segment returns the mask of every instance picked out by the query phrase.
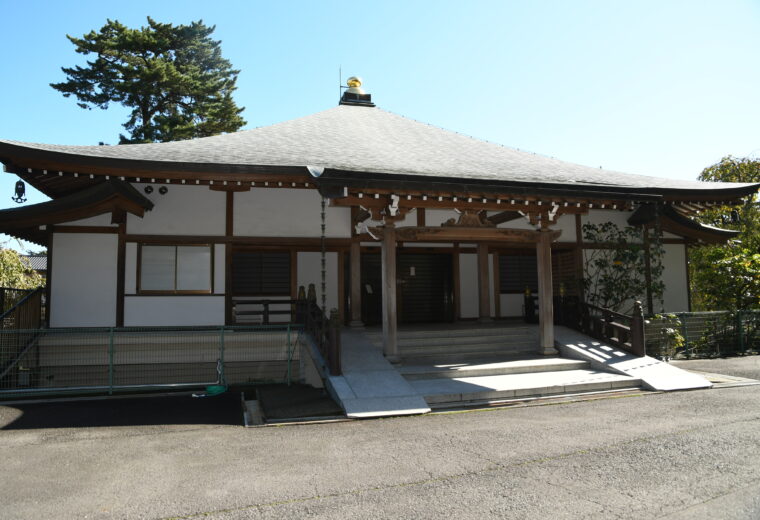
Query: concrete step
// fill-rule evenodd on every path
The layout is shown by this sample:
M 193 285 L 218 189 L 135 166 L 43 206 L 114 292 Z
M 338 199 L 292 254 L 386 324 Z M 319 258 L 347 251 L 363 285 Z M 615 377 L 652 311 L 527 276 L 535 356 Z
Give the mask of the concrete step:
M 469 348 L 466 350 L 445 350 L 435 349 L 408 351 L 400 350 L 400 356 L 405 364 L 410 364 L 457 363 L 469 362 L 488 358 L 495 360 L 514 359 L 522 359 L 535 356 L 536 352 L 536 345 L 526 345 L 519 347 L 503 347 L 495 348 L 491 346 L 483 346 L 479 348 Z
M 448 328 L 444 325 L 439 328 L 403 330 L 399 330 L 397 333 L 399 340 L 406 339 L 427 339 L 440 338 L 451 339 L 463 337 L 512 336 L 538 336 L 538 330 L 536 326 L 480 326 Z M 371 330 L 364 333 L 371 341 L 382 341 L 382 330 Z
M 483 341 L 479 338 L 475 338 L 481 340 L 464 343 L 451 343 L 449 342 L 409 345 L 401 343 L 398 346 L 400 353 L 423 353 L 434 352 L 447 353 L 468 352 L 489 350 L 494 352 L 531 349 L 537 352 L 538 348 L 538 343 L 534 341 L 494 342 Z M 376 345 L 378 348 L 382 345 Z
M 426 401 L 432 407 L 444 407 L 462 405 L 471 402 L 506 400 L 516 398 L 550 396 L 588 392 L 640 388 L 641 380 L 632 377 L 587 369 L 571 370 L 455 378 L 422 379 L 408 381 L 412 386 Z
M 590 365 L 588 362 L 570 359 L 560 358 L 535 357 L 530 359 L 498 360 L 490 360 L 481 358 L 468 363 L 441 363 L 417 365 L 417 364 L 400 366 L 396 369 L 408 380 L 474 377 L 529 373 L 556 372 L 571 370 L 588 369 Z
M 527 334 L 523 335 L 501 335 L 483 336 L 475 335 L 471 336 L 430 338 L 399 338 L 398 343 L 400 348 L 408 348 L 438 346 L 447 346 L 454 347 L 462 345 L 482 344 L 503 345 L 510 345 L 518 343 L 529 343 L 538 344 L 538 336 L 534 334 Z M 382 345 L 382 339 L 373 340 L 374 345 Z

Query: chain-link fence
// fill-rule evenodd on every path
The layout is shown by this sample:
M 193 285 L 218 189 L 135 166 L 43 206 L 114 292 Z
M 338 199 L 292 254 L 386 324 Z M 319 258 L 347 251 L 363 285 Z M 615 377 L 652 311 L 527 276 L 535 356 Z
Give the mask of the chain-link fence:
M 659 355 L 669 352 L 686 357 L 707 357 L 741 355 L 760 351 L 760 310 L 742 310 L 731 312 L 727 311 L 680 313 L 676 313 L 658 318 L 649 319 L 646 325 L 645 332 L 648 353 Z M 683 344 L 674 350 L 673 345 L 677 340 L 675 330 L 680 336 Z
M 211 384 L 239 384 L 269 382 L 290 382 L 299 378 L 303 327 L 284 324 L 261 326 L 114 328 L 0 330 L 0 398 L 40 394 L 103 393 L 203 386 Z

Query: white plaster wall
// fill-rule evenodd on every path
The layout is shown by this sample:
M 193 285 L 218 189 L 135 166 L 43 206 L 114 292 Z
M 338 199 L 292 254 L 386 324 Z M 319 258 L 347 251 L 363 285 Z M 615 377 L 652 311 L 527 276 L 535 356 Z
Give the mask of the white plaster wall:
M 235 236 L 314 237 L 321 237 L 321 198 L 316 190 L 306 189 L 253 188 L 249 191 L 235 193 L 234 206 L 233 231 Z M 350 208 L 330 207 L 328 202 L 326 209 L 326 236 L 331 237 L 346 238 L 351 236 Z
M 125 243 L 125 284 L 124 293 L 125 295 L 134 294 L 137 292 L 137 243 Z
M 111 213 L 107 213 L 101 215 L 64 223 L 61 225 L 76 226 L 100 226 L 117 227 L 117 225 L 111 223 Z
M 297 282 L 298 286 L 303 285 L 307 292 L 309 283 L 315 284 L 318 305 L 322 305 L 321 294 L 321 252 L 299 252 L 297 255 Z M 326 302 L 328 312 L 334 308 L 339 308 L 338 283 L 338 253 L 332 252 L 326 253 Z
M 219 191 L 211 191 L 208 186 L 168 185 L 168 192 L 164 195 L 158 194 L 158 189 L 161 185 L 156 184 L 152 194 L 144 195 L 154 203 L 154 209 L 146 212 L 142 218 L 129 214 L 127 218 L 127 233 L 132 234 L 187 235 L 224 235 L 226 223 L 226 193 Z M 144 194 L 145 185 L 136 183 L 135 188 Z
M 556 230 L 561 230 L 562 232 L 557 242 L 569 242 L 576 243 L 576 237 L 575 214 L 566 214 L 559 217 L 556 223 L 552 228 Z
M 665 253 L 663 260 L 664 271 L 663 272 L 663 280 L 665 284 L 664 299 L 664 308 L 666 312 L 688 312 L 688 290 L 686 266 L 686 254 L 685 245 L 681 244 L 664 244 Z
M 477 258 L 477 254 L 462 253 L 459 258 L 460 276 L 460 318 L 477 318 L 479 315 L 478 300 Z
M 451 218 L 458 219 L 459 214 L 452 210 L 425 209 L 425 224 L 429 227 L 437 227 Z M 402 223 L 398 225 L 413 225 L 411 224 Z
M 125 326 L 202 326 L 223 325 L 225 321 L 225 298 L 221 296 L 131 296 L 125 298 L 124 313 L 124 320 Z
M 500 294 L 501 314 L 502 317 L 522 317 L 523 311 L 524 298 L 522 294 Z
M 582 215 L 582 224 L 590 223 L 597 224 L 601 224 L 609 221 L 615 223 L 618 227 L 623 228 L 628 226 L 627 219 L 631 216 L 632 212 L 630 211 L 606 210 L 596 209 L 590 209 L 587 215 Z
M 51 308 L 50 323 L 52 327 L 104 327 L 115 326 L 116 317 L 117 271 L 117 253 L 118 239 L 115 234 L 62 234 L 56 233 L 53 237 L 53 254 L 51 284 Z
M 663 257 L 663 281 L 665 284 L 665 290 L 663 294 L 664 308 L 666 312 L 688 312 L 688 288 L 686 266 L 685 261 L 685 245 L 681 244 L 664 244 L 665 253 Z M 659 302 L 655 299 L 654 304 L 654 311 L 657 312 L 661 311 Z M 587 261 L 587 257 L 591 254 L 591 250 L 584 250 L 584 261 Z M 645 305 L 645 295 L 641 295 L 641 300 Z M 627 312 L 627 304 L 624 308 L 624 312 Z

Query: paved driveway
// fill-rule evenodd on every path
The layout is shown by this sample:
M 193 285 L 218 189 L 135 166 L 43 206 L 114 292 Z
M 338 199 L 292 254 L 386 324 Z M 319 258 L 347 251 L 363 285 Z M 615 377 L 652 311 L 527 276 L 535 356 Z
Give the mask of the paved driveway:
M 0 517 L 5 518 L 342 518 L 668 518 L 675 519 L 726 518 L 760 518 L 760 386 L 728 388 L 485 411 L 315 425 L 244 429 L 219 418 L 203 425 L 202 414 L 183 422 L 178 402 L 166 404 L 175 411 L 167 425 L 134 420 L 87 425 L 27 423 L 26 428 L 0 430 Z M 21 425 L 23 411 L 12 407 L 0 408 L 0 426 Z M 91 405 L 75 404 L 80 414 Z

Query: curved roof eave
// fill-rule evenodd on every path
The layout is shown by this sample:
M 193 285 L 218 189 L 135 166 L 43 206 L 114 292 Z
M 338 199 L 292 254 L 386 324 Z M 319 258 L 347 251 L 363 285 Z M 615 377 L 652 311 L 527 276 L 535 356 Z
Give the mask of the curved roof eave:
M 736 198 L 756 192 L 760 185 L 674 180 L 628 174 L 574 164 L 476 139 L 412 120 L 377 108 L 355 107 L 343 105 L 304 117 L 261 128 L 216 136 L 176 142 L 104 146 L 51 145 L 0 140 L 0 159 L 12 169 L 38 168 L 83 170 L 87 173 L 101 174 L 105 171 L 140 172 L 145 176 L 167 174 L 212 175 L 289 174 L 306 177 L 309 164 L 326 169 L 324 179 L 341 177 L 363 179 L 449 183 L 455 185 L 488 183 L 504 186 L 539 186 L 570 190 L 585 189 L 661 194 L 709 193 L 720 198 Z

